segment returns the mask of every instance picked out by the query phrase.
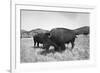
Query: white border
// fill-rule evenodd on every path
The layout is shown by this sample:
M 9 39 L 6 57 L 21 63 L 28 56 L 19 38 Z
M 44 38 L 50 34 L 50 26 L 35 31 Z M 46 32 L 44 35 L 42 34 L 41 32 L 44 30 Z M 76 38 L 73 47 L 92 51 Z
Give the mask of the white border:
M 48 6 L 44 5 L 40 5 L 24 4 L 16 4 L 13 2 L 12 1 L 11 20 L 11 71 L 12 73 L 17 72 L 15 73 L 22 72 L 28 72 L 32 71 L 33 72 L 37 71 L 41 70 L 39 71 L 48 70 L 61 69 L 65 69 L 74 67 L 74 68 L 93 66 L 97 64 L 95 64 L 96 62 L 95 63 L 96 44 L 94 42 L 96 37 L 95 34 L 95 9 L 92 7 L 77 7 L 77 4 L 76 7 L 72 5 L 68 6 L 59 5 L 55 6 L 56 5 L 49 5 L 51 6 L 47 5 Z M 81 12 L 90 13 L 90 28 L 91 26 L 90 33 L 91 33 L 90 36 L 90 60 L 78 61 L 71 61 L 57 62 L 37 63 L 36 63 L 20 64 L 20 9 L 36 10 L 40 10 L 55 11 L 62 11 L 77 12 Z

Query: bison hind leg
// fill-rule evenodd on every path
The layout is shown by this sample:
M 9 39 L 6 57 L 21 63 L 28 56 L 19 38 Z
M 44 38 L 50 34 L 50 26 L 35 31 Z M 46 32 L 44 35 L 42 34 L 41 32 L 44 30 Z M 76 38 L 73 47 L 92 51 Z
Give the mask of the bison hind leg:
M 75 45 L 74 43 L 75 41 L 75 37 L 71 42 L 72 46 L 71 51 L 73 49 Z
M 39 42 L 37 42 L 37 47 L 39 47 Z
M 36 46 L 36 42 L 34 42 L 34 48 Z
M 72 46 L 72 50 L 73 49 L 75 44 L 73 43 L 75 42 L 71 42 Z

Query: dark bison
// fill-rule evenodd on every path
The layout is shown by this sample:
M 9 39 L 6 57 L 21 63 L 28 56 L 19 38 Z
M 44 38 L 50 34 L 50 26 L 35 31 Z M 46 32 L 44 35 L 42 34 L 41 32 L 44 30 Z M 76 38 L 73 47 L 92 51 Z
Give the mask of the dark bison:
M 39 47 L 39 43 L 43 44 L 45 41 L 46 36 L 45 35 L 44 33 L 37 33 L 37 34 L 33 36 L 34 44 L 34 48 L 35 46 Z
M 89 26 L 83 26 L 85 27 L 81 27 L 74 30 L 76 35 L 81 35 L 79 34 L 88 35 L 90 30 Z
M 42 29 L 41 29 L 36 29 L 31 31 L 31 34 L 32 32 L 33 34 L 35 30 L 35 36 L 34 34 L 33 37 L 34 43 L 34 47 L 37 47 L 35 46 L 39 47 L 40 42 L 42 45 L 45 41 L 46 37 L 46 33 L 50 31 Z
M 51 42 L 48 44 L 50 45 L 46 44 L 49 46 L 52 45 L 50 43 L 53 42 L 52 46 L 53 45 L 55 47 L 55 51 L 57 51 L 61 52 L 65 50 L 65 44 L 68 43 L 66 44 L 71 43 L 72 45 L 72 49 L 74 47 L 74 43 L 76 36 L 74 31 L 69 29 L 63 28 L 54 28 L 56 29 L 52 29 L 49 34 L 49 38 Z M 49 47 L 46 48 L 47 50 L 48 48 Z
M 46 33 L 40 33 L 36 34 L 34 37 L 33 35 L 34 43 L 34 48 L 37 44 L 37 47 L 39 47 L 39 43 L 43 44 L 43 49 L 46 49 L 48 50 L 49 49 L 49 46 L 47 45 L 52 45 L 56 47 L 56 44 L 55 44 L 50 40 L 48 36 L 50 34 Z M 48 48 L 48 49 L 47 49 L 47 48 Z

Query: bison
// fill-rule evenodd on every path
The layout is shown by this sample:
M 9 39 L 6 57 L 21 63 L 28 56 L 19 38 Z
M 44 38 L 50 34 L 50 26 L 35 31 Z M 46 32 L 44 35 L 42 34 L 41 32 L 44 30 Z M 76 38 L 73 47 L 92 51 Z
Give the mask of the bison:
M 84 35 L 88 35 L 89 33 L 89 29 L 91 29 L 87 26 L 83 26 L 85 27 L 81 27 L 74 30 L 75 34 L 78 35 L 83 34 Z
M 37 34 L 33 36 L 34 44 L 34 48 L 35 46 L 39 47 L 39 43 L 43 44 L 44 43 L 46 38 L 45 33 L 37 33 Z
M 49 42 L 49 44 L 47 43 L 46 49 L 48 50 L 49 46 L 52 44 L 56 48 L 54 49 L 55 51 L 61 52 L 65 50 L 65 44 L 67 43 L 68 45 L 70 43 L 72 44 L 72 49 L 74 47 L 74 41 L 75 41 L 76 35 L 75 32 L 73 30 L 67 29 L 66 28 L 54 28 L 54 29 L 52 29 L 49 33 L 48 37 L 49 37 L 49 41 L 51 41 L 51 42 Z M 53 43 L 53 44 L 52 43 Z
M 39 43 L 43 44 L 43 49 L 49 50 L 49 46 L 46 45 L 51 45 L 57 47 L 56 44 L 53 43 L 48 36 L 50 34 L 46 33 L 39 33 L 37 34 L 34 36 L 33 35 L 34 44 L 34 48 L 37 44 L 37 47 L 39 47 Z

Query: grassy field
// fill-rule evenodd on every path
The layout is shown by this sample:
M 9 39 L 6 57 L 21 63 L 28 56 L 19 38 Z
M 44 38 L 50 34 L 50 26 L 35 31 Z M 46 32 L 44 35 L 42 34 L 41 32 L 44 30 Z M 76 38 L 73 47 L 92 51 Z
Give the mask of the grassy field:
M 72 51 L 72 53 L 69 49 L 71 48 L 71 44 L 67 45 L 66 46 L 66 50 L 62 53 L 57 52 L 55 53 L 50 53 L 46 55 L 41 55 L 40 53 L 44 50 L 40 48 L 34 48 L 34 43 L 32 38 L 22 38 L 21 41 L 20 48 L 21 52 L 20 50 L 20 55 L 21 63 L 28 63 L 41 62 L 56 61 L 65 61 L 80 60 L 88 60 L 89 58 L 89 54 L 90 56 L 89 52 L 90 48 L 89 47 L 89 36 L 79 35 L 78 38 L 75 39 L 75 46 Z

